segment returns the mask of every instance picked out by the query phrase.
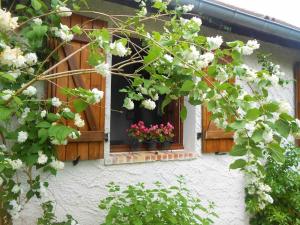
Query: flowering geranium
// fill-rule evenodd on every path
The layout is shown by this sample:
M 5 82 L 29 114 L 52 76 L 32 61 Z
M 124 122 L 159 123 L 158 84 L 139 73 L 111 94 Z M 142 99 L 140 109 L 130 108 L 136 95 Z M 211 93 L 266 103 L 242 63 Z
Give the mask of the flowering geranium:
M 168 122 L 166 125 L 162 124 L 159 125 L 158 128 L 159 126 L 159 130 L 158 134 L 159 132 L 158 138 L 159 142 L 163 143 L 164 142 L 168 141 L 169 142 L 173 140 L 174 136 L 174 126 L 170 123 Z
M 140 142 L 142 142 L 147 139 L 147 136 L 149 132 L 149 130 L 145 125 L 143 121 L 138 121 L 140 122 L 131 125 L 129 129 L 127 129 L 128 135 L 128 136 L 138 140 Z

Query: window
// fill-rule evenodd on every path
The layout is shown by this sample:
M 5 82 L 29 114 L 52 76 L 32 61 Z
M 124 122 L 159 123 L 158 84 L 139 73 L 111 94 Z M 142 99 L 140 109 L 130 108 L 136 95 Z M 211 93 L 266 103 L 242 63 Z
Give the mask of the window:
M 162 103 L 163 97 L 156 101 L 157 106 L 155 110 L 151 111 L 139 107 L 137 102 L 134 110 L 129 111 L 122 107 L 125 94 L 118 91 L 129 85 L 129 79 L 122 76 L 113 75 L 111 81 L 111 110 L 110 133 L 110 138 L 111 152 L 126 152 L 130 151 L 129 140 L 127 133 L 127 129 L 133 124 L 139 121 L 144 121 L 147 126 L 157 124 L 170 122 L 174 127 L 174 134 L 175 132 L 174 143 L 170 147 L 170 149 L 181 149 L 183 148 L 182 144 L 183 134 L 182 132 L 183 128 L 179 112 L 183 102 L 182 100 L 174 101 L 167 106 L 164 114 L 161 113 L 160 108 L 160 104 Z M 137 51 L 135 50 L 143 45 L 140 40 L 132 37 L 131 40 L 135 45 L 128 43 L 132 50 L 133 54 Z M 132 73 L 142 65 L 140 64 L 132 64 L 123 68 L 123 72 L 127 74 Z M 113 66 L 129 58 L 113 56 L 112 61 Z M 146 71 L 141 71 L 142 76 L 149 76 Z M 144 145 L 138 150 L 145 150 Z M 141 57 L 146 54 L 141 52 Z

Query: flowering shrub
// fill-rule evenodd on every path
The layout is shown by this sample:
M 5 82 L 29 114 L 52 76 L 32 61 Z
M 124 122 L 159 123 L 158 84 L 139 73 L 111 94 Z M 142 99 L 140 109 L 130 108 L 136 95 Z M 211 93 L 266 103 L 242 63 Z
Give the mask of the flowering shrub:
M 282 165 L 271 159 L 263 166 L 266 168 L 266 175 L 262 178 L 263 183 L 255 177 L 254 180 L 250 178 L 251 185 L 248 186 L 246 190 L 247 195 L 246 200 L 247 209 L 252 215 L 250 222 L 251 225 L 292 225 L 300 223 L 299 215 L 300 209 L 300 197 L 299 192 L 300 188 L 299 159 L 299 151 L 291 151 L 286 153 L 286 159 Z M 252 185 L 256 185 L 260 188 L 252 188 Z M 274 203 L 265 205 L 265 202 L 261 200 L 265 200 L 268 203 Z
M 268 93 L 271 87 L 284 87 L 288 82 L 280 70 L 280 66 L 274 64 L 264 56 L 257 58 L 261 68 L 256 70 L 244 64 L 244 57 L 250 55 L 261 46 L 256 40 L 250 40 L 245 43 L 239 40 L 224 43 L 221 36 L 207 37 L 200 34 L 202 20 L 192 15 L 188 20 L 184 15 L 193 9 L 193 5 L 181 5 L 169 7 L 170 1 L 155 0 L 150 3 L 155 13 L 148 14 L 145 0 L 137 1 L 140 7 L 136 14 L 126 19 L 121 15 L 111 15 L 101 12 L 92 13 L 117 23 L 115 27 L 92 29 L 86 29 L 77 25 L 70 27 L 61 23 L 61 17 L 71 16 L 74 10 L 79 10 L 78 0 L 62 1 L 52 0 L 47 4 L 40 0 L 25 0 L 23 5 L 11 0 L 11 6 L 6 6 L 12 11 L 0 10 L 0 125 L 1 148 L 0 155 L 0 218 L 7 220 L 18 217 L 19 212 L 32 197 L 42 198 L 48 186 L 47 180 L 42 180 L 40 173 L 56 174 L 58 170 L 63 169 L 63 163 L 57 160 L 55 146 L 68 144 L 68 140 L 80 137 L 80 128 L 86 124 L 79 114 L 89 105 L 98 103 L 105 94 L 99 89 L 87 90 L 80 88 L 62 90 L 69 97 L 67 102 L 55 97 L 43 100 L 38 85 L 43 82 L 52 82 L 57 78 L 97 72 L 101 77 L 113 74 L 130 78 L 130 85 L 122 90 L 126 95 L 123 106 L 131 111 L 137 103 L 149 110 L 154 110 L 159 96 L 163 97 L 162 110 L 172 101 L 185 96 L 191 105 L 205 105 L 212 114 L 212 119 L 218 127 L 234 133 L 234 146 L 230 154 L 239 157 L 231 164 L 230 169 L 240 169 L 259 181 L 260 185 L 249 182 L 249 196 L 260 198 L 255 201 L 260 210 L 274 202 L 271 186 L 266 183 L 266 172 L 263 164 L 271 159 L 282 165 L 286 158 L 286 152 L 292 151 L 296 148 L 293 142 L 294 137 L 300 135 L 300 121 L 291 116 L 291 106 L 285 100 L 272 100 Z M 84 49 L 89 49 L 89 63 L 92 69 L 83 69 L 55 72 L 58 66 Z M 69 44 L 73 37 L 85 33 L 90 42 L 59 61 L 55 61 L 58 48 Z M 137 36 L 143 43 L 143 47 L 133 54 L 130 48 L 130 39 L 120 38 L 120 34 L 125 37 L 132 35 Z M 148 32 L 147 25 L 150 20 L 160 21 L 162 17 L 170 20 L 162 20 L 162 30 Z M 105 60 L 108 54 L 129 58 L 111 67 Z M 132 74 L 124 74 L 122 67 L 136 63 L 141 66 Z M 58 43 L 57 49 L 46 48 L 50 37 Z M 187 115 L 187 109 L 183 107 L 180 114 L 183 120 Z M 143 69 L 149 73 L 148 77 L 139 76 Z M 27 182 L 21 184 L 19 176 L 26 177 Z M 157 128 L 153 126 L 150 135 L 156 135 Z M 67 7 L 67 3 L 73 6 L 73 11 Z M 240 81 L 236 83 L 227 82 L 234 79 Z M 141 135 L 140 140 L 149 138 Z M 249 87 L 247 92 L 243 86 Z M 75 124 L 72 127 L 65 124 Z
M 199 225 L 208 225 L 213 224 L 213 218 L 217 216 L 213 211 L 214 204 L 210 203 L 207 207 L 203 206 L 200 199 L 194 197 L 186 187 L 183 178 L 179 178 L 178 185 L 165 188 L 158 182 L 155 183 L 155 188 L 151 189 L 147 189 L 143 183 L 128 186 L 127 188 L 123 190 L 117 185 L 113 183 L 108 185 L 109 195 L 107 198 L 101 200 L 99 207 L 107 212 L 105 221 L 102 225 L 136 224 L 140 225 L 161 224 Z

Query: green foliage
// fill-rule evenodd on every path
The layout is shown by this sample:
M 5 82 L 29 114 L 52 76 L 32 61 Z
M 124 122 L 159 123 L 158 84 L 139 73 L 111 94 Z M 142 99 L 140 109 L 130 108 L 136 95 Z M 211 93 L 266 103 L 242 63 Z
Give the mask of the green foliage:
M 300 163 L 299 158 L 299 149 L 293 151 L 287 152 L 285 158 L 285 162 L 281 164 L 274 160 L 270 159 L 265 166 L 266 175 L 265 179 L 265 183 L 269 185 L 272 189 L 271 193 L 270 193 L 275 203 L 267 205 L 262 211 L 258 206 L 256 198 L 253 196 L 248 194 L 246 198 L 247 209 L 251 214 L 250 225 L 296 225 L 300 224 L 300 178 L 299 167 Z
M 76 220 L 75 221 L 71 215 L 66 215 L 66 219 L 63 221 L 61 221 L 59 222 L 54 213 L 54 209 L 53 202 L 49 201 L 42 204 L 43 215 L 37 220 L 37 225 L 76 225 L 78 224 Z
M 186 187 L 182 177 L 179 177 L 177 186 L 172 186 L 168 188 L 163 187 L 159 182 L 155 183 L 154 188 L 146 188 L 144 184 L 140 183 L 136 185 L 131 185 L 123 190 L 117 185 L 113 183 L 108 185 L 109 191 L 109 196 L 106 198 L 101 200 L 99 207 L 103 210 L 107 211 L 107 215 L 105 221 L 102 225 L 168 225 L 172 224 L 181 225 L 206 225 L 213 224 L 212 218 L 217 216 L 212 210 L 214 205 L 210 203 L 208 207 L 204 207 L 199 199 L 192 196 L 190 192 Z

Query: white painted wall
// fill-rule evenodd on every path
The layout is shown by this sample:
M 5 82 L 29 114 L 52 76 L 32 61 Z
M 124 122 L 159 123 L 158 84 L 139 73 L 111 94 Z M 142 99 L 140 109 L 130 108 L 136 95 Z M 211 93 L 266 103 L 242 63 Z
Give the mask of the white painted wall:
M 60 217 L 68 213 L 72 214 L 82 225 L 96 225 L 103 221 L 104 214 L 98 210 L 98 204 L 100 199 L 106 196 L 106 190 L 105 185 L 112 181 L 116 182 L 123 186 L 139 182 L 144 182 L 147 184 L 151 184 L 156 181 L 160 181 L 166 185 L 175 184 L 177 174 L 185 176 L 190 189 L 204 201 L 209 200 L 215 202 L 216 206 L 216 211 L 219 216 L 215 221 L 216 225 L 248 225 L 248 218 L 245 212 L 244 197 L 244 178 L 242 174 L 228 169 L 232 158 L 226 155 L 202 154 L 198 159 L 190 161 L 164 162 L 159 162 L 127 165 L 105 166 L 103 160 L 89 161 L 81 162 L 75 167 L 68 162 L 63 172 L 59 173 L 57 177 L 50 177 L 49 197 L 56 200 L 56 213 Z M 196 133 L 201 131 L 201 114 L 200 107 L 194 107 L 188 106 L 188 117 L 184 125 L 184 145 L 186 149 L 193 150 L 201 152 L 201 140 L 196 140 Z M 280 63 L 288 78 L 293 79 L 293 63 L 300 60 L 300 55 L 298 51 L 293 50 L 267 43 L 262 43 L 262 51 L 271 52 L 275 63 Z M 38 215 L 40 215 L 40 209 L 36 200 L 32 200 L 26 206 L 20 217 L 15 223 L 17 225 L 33 225 Z M 286 99 L 293 105 L 294 94 L 293 83 L 287 89 L 281 90 L 272 90 L 273 97 Z M 204 33 L 213 35 L 222 33 L 227 40 L 246 39 L 243 37 L 206 28 L 203 28 Z M 109 118 L 110 112 L 109 108 L 110 96 L 108 88 L 106 94 L 107 100 L 106 123 L 106 131 L 109 131 Z M 103 3 L 102 7 L 111 11 L 118 8 L 113 4 Z M 249 65 L 256 66 L 254 57 L 251 57 L 246 60 Z M 106 144 L 106 157 L 110 147 Z M 107 87 L 110 86 L 110 79 L 107 79 Z M 117 6 L 123 10 L 126 7 Z

